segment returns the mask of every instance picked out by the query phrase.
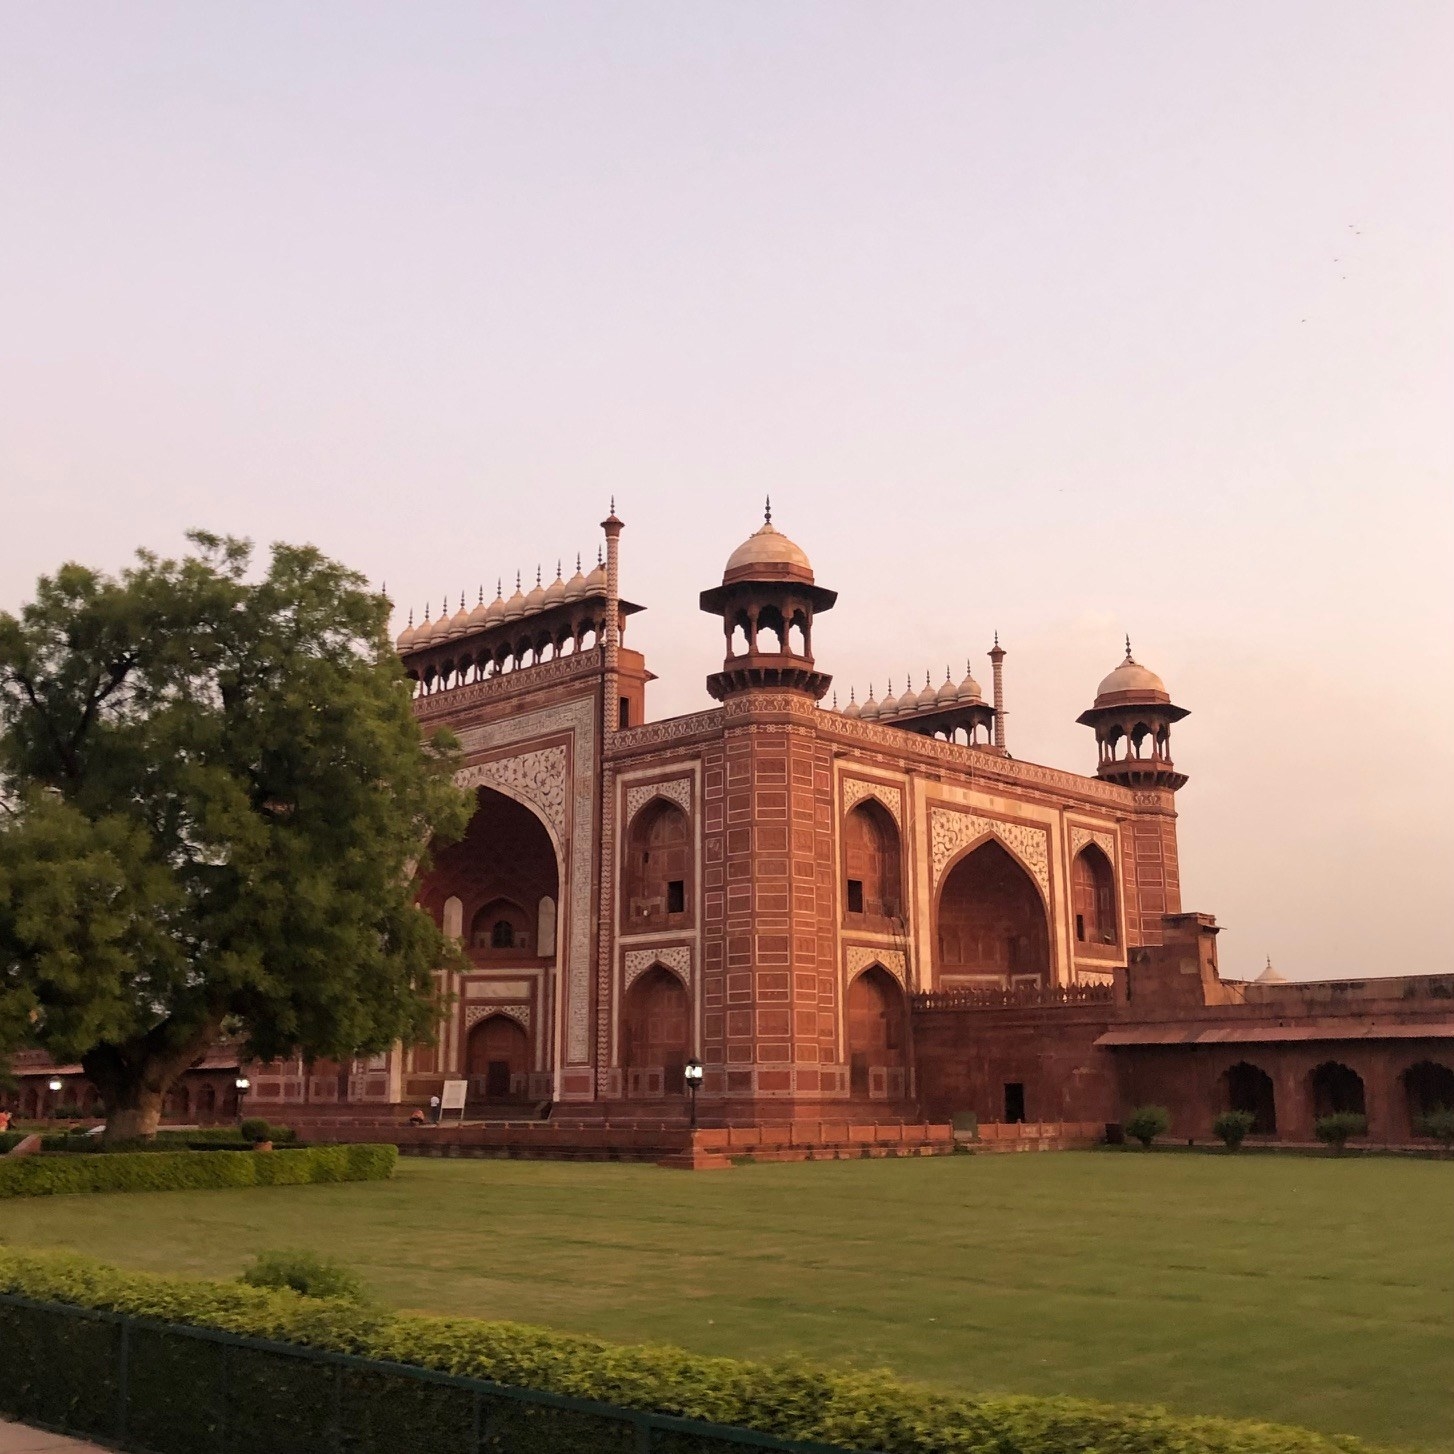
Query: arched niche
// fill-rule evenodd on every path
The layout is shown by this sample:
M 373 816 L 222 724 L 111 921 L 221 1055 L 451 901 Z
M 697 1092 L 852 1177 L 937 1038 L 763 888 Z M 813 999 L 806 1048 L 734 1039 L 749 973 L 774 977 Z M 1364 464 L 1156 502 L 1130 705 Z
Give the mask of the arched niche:
M 885 920 L 900 920 L 903 916 L 903 886 L 901 842 L 897 824 L 883 805 L 871 797 L 865 797 L 845 817 L 843 834 L 845 915 Z
M 1342 1113 L 1366 1114 L 1366 1099 L 1364 1082 L 1361 1076 L 1347 1065 L 1334 1061 L 1321 1063 L 1312 1071 L 1309 1078 L 1310 1098 L 1315 1118 Z
M 997 980 L 1005 985 L 1048 981 L 1050 973 L 1049 931 L 1044 901 L 1031 874 L 996 838 L 986 838 L 952 865 L 946 873 L 938 897 L 936 915 L 937 977 L 956 976 L 983 982 Z
M 529 916 L 523 906 L 506 897 L 497 897 L 478 907 L 471 920 L 469 946 L 473 954 L 509 958 L 534 956 L 535 935 Z
M 647 1098 L 680 1095 L 685 1091 L 684 1067 L 691 1054 L 691 1000 L 687 988 L 676 975 L 658 963 L 634 979 L 623 1000 L 621 1020 L 621 1060 L 628 1096 Z
M 483 1018 L 471 1027 L 466 1045 L 466 1068 L 471 1099 L 490 1101 L 519 1100 L 526 1095 L 531 1064 L 531 1052 L 528 1032 L 517 1020 L 503 1013 L 496 1013 Z
M 689 926 L 691 920 L 693 897 L 693 861 L 690 820 L 680 806 L 664 798 L 654 798 L 638 811 L 628 827 L 624 849 L 624 891 L 622 897 L 622 929 L 628 933 Z
M 1230 1067 L 1223 1076 L 1226 1109 L 1247 1112 L 1255 1117 L 1250 1133 L 1257 1135 L 1275 1135 L 1277 1130 L 1276 1104 L 1274 1083 L 1270 1075 L 1260 1067 L 1247 1062 L 1240 1062 Z
M 1408 1067 L 1400 1077 L 1405 1096 L 1406 1110 L 1412 1135 L 1427 1135 L 1422 1124 L 1427 1116 L 1439 1111 L 1454 1111 L 1454 1068 L 1441 1063 L 1426 1060 Z
M 1111 861 L 1096 843 L 1088 843 L 1077 852 L 1072 862 L 1071 883 L 1075 938 L 1078 950 L 1083 947 L 1091 952 L 1116 945 L 1118 940 L 1115 879 Z
M 852 979 L 847 993 L 847 1045 L 850 1074 L 850 1091 L 852 1095 L 873 1098 L 897 1097 L 904 1093 L 904 1069 L 906 1062 L 907 1019 L 903 992 L 897 980 L 882 966 L 874 963 Z

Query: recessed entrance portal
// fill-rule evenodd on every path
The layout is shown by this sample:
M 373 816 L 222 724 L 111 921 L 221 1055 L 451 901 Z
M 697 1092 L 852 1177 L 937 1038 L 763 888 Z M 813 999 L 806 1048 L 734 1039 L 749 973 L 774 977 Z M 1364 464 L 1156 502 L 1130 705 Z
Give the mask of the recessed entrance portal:
M 848 1044 L 850 1067 L 850 1090 L 853 1095 L 874 1098 L 898 1097 L 904 1094 L 905 1038 L 905 1020 L 903 995 L 896 980 L 880 966 L 874 964 L 853 980 L 848 991 Z
M 467 1072 L 471 1099 L 497 1101 L 525 1098 L 530 1062 L 529 1038 L 524 1028 L 513 1018 L 495 1013 L 480 1021 L 470 1031 L 467 1049 Z

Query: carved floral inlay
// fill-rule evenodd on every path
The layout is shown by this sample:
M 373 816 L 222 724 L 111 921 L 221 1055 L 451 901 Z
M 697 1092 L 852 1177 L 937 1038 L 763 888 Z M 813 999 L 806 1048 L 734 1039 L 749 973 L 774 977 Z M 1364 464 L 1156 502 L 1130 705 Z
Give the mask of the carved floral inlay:
M 480 1021 L 491 1016 L 502 1016 L 513 1020 L 521 1025 L 527 1032 L 531 1029 L 532 1019 L 532 1011 L 529 1005 L 493 1003 L 466 1007 L 465 1024 L 467 1030 Z
M 567 752 L 564 746 L 553 746 L 465 768 L 456 774 L 456 782 L 463 787 L 489 786 L 498 788 L 538 809 L 554 832 L 558 844 L 565 838 L 567 782 Z
M 623 993 L 642 973 L 659 964 L 678 973 L 688 988 L 692 985 L 692 957 L 690 945 L 675 945 L 649 949 L 627 950 L 623 960 Z
M 843 784 L 843 810 L 845 815 L 866 797 L 871 797 L 883 805 L 902 830 L 902 793 L 898 787 L 869 780 L 854 778 L 845 778 Z
M 1094 830 L 1078 825 L 1072 825 L 1070 832 L 1070 848 L 1072 859 L 1089 843 L 1095 843 L 1106 855 L 1113 866 L 1117 861 L 1116 840 L 1114 834 L 1107 831 Z
M 884 949 L 869 946 L 851 945 L 846 948 L 846 969 L 847 979 L 850 983 L 859 973 L 871 965 L 880 965 L 897 979 L 901 987 L 907 988 L 907 974 L 906 957 L 903 951 Z
M 627 789 L 625 804 L 625 821 L 628 826 L 639 810 L 654 798 L 661 797 L 676 804 L 689 814 L 691 809 L 691 778 L 684 777 L 663 782 L 635 785 Z
M 947 865 L 961 849 L 978 838 L 989 835 L 1000 841 L 1018 857 L 1029 870 L 1048 901 L 1050 894 L 1048 831 L 1042 828 L 980 816 L 971 812 L 936 806 L 931 810 L 930 823 L 933 881 L 936 887 Z

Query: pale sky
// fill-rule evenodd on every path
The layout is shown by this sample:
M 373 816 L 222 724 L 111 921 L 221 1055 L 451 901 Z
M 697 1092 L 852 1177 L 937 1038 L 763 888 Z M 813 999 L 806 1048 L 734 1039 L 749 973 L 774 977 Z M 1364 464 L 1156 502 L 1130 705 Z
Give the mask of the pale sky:
M 1008 646 L 1009 744 L 1017 756 L 1091 772 L 1094 740 L 1074 719 L 1119 657 L 1122 632 L 1192 715 L 1175 730 L 1185 906 L 1219 916 L 1225 972 L 1254 974 L 1267 954 L 1290 978 L 1447 970 L 1454 841 L 1454 585 L 1454 7 L 1446 3 L 765 3 L 71 4 L 0 2 L 0 607 L 26 600 L 36 576 L 68 558 L 117 569 L 138 545 L 175 551 L 187 526 L 314 543 L 386 584 L 403 611 L 595 549 L 610 494 L 622 516 L 625 593 L 649 607 L 628 634 L 660 677 L 647 701 L 654 717 L 701 708 L 722 636 L 695 601 L 760 517 L 763 493 L 841 603 L 814 631 L 819 663 L 843 692 L 973 667 L 986 683 L 992 631 Z

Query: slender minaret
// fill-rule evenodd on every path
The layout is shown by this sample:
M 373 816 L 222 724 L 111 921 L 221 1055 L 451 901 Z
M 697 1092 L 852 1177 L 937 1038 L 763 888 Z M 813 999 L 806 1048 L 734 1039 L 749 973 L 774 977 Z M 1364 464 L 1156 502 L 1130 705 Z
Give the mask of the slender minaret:
M 989 653 L 992 664 L 992 687 L 994 718 L 994 746 L 1003 751 L 1006 747 L 1005 718 L 1003 675 L 1003 660 L 1007 652 L 1000 646 L 997 631 L 994 637 L 994 644 Z
M 619 582 L 619 538 L 625 524 L 616 516 L 614 496 L 612 496 L 609 515 L 601 525 L 606 537 L 606 589 L 607 599 L 604 650 L 604 671 L 606 679 L 606 715 L 607 731 L 614 730 L 617 724 L 616 705 L 618 698 L 618 673 L 620 637 Z

